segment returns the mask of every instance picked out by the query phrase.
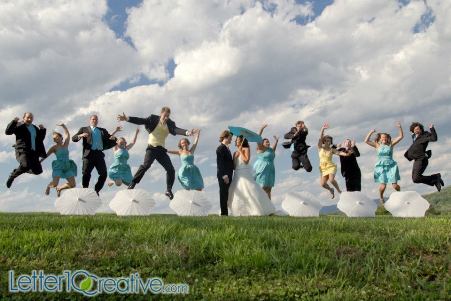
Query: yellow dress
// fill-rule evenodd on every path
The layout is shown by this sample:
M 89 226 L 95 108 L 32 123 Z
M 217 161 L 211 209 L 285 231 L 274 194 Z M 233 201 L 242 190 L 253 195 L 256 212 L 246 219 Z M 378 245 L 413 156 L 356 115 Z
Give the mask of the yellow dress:
M 320 167 L 319 167 L 321 175 L 321 176 L 325 176 L 331 174 L 335 174 L 337 170 L 337 166 L 332 160 L 332 156 L 333 154 L 332 149 L 327 151 L 322 148 L 319 151 Z

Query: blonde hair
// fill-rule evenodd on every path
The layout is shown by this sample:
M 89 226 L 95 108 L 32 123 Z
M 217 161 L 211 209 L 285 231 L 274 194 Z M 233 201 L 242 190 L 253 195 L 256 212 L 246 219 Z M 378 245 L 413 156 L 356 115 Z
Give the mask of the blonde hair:
M 162 107 L 161 112 L 162 114 L 164 112 L 171 113 L 171 109 L 170 108 L 165 106 L 166 107 Z
M 226 130 L 222 131 L 219 137 L 219 142 L 222 142 L 224 139 L 229 137 L 232 136 L 231 132 L 229 130 Z
M 375 139 L 375 142 L 378 143 L 379 143 L 380 139 L 381 139 L 382 135 L 386 135 L 387 137 L 387 141 L 388 145 L 391 145 L 391 139 L 392 139 L 390 134 L 386 133 L 378 133 Z

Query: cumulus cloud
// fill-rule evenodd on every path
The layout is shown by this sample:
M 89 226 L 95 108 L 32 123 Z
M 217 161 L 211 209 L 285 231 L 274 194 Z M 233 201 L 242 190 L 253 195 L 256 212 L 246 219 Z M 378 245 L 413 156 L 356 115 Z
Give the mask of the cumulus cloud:
M 8 99 L 7 106 L 0 110 L 1 120 L 7 120 L 27 108 L 38 109 L 43 117 L 53 122 L 55 113 L 64 115 L 72 130 L 86 123 L 90 113 L 99 111 L 102 125 L 112 130 L 118 123 L 114 117 L 119 113 L 145 117 L 166 105 L 172 108 L 172 118 L 183 128 L 202 127 L 202 134 L 196 157 L 207 184 L 206 190 L 213 203 L 218 202 L 214 151 L 220 131 L 230 125 L 241 125 L 257 130 L 263 122 L 271 124 L 265 132 L 266 137 L 281 136 L 298 120 L 305 120 L 309 129 L 310 156 L 315 169 L 310 173 L 291 171 L 289 152 L 279 147 L 276 158 L 277 180 L 273 195 L 275 203 L 280 202 L 286 192 L 300 189 L 327 196 L 319 186 L 318 159 L 316 145 L 321 125 L 326 120 L 332 125 L 329 132 L 337 142 L 349 137 L 356 139 L 362 154 L 359 160 L 362 170 L 364 191 L 377 197 L 377 186 L 371 178 L 376 156 L 375 151 L 362 143 L 364 137 L 371 128 L 396 134 L 395 121 L 403 122 L 406 137 L 395 149 L 395 157 L 400 167 L 402 188 L 433 192 L 431 187 L 412 184 L 410 177 L 411 164 L 402 157 L 410 142 L 408 127 L 413 120 L 436 124 L 440 142 L 429 144 L 434 154 L 426 173 L 441 171 L 446 183 L 450 181 L 449 149 L 451 142 L 447 135 L 451 130 L 449 119 L 449 97 L 451 93 L 451 4 L 447 1 L 411 1 L 404 6 L 395 2 L 337 0 L 307 24 L 297 24 L 297 16 L 312 16 L 312 7 L 287 0 L 269 1 L 168 1 L 144 0 L 141 5 L 129 10 L 126 33 L 135 49 L 115 37 L 101 19 L 106 9 L 105 1 L 84 2 L 66 24 L 61 22 L 72 2 L 50 1 L 43 5 L 37 2 L 24 11 L 8 2 L 2 5 L 17 18 L 16 22 L 0 19 L 8 34 L 6 46 L 0 45 L 0 53 L 8 53 L 0 63 L 9 71 L 0 75 L 1 99 Z M 112 85 L 130 78 L 142 72 L 151 78 L 163 79 L 165 83 L 144 85 L 121 91 L 108 92 Z M 154 165 L 143 180 L 152 192 L 159 193 L 164 189 L 164 170 Z M 147 133 L 142 132 L 132 152 L 130 162 L 134 169 L 143 161 Z M 10 138 L 1 137 L 1 152 L 10 152 Z M 433 14 L 433 22 L 417 27 L 424 14 Z M 26 44 L 12 33 L 20 29 L 29 37 Z M 136 127 L 125 123 L 123 136 L 131 135 Z M 169 137 L 168 148 L 176 148 L 179 137 Z M 172 78 L 166 64 L 172 60 L 175 64 Z M 80 145 L 71 145 L 72 150 L 81 154 Z M 77 100 L 77 106 L 67 106 L 71 100 Z M 175 168 L 179 166 L 179 158 L 173 157 Z M 20 100 L 19 104 L 13 107 L 13 100 Z M 21 89 L 25 83 L 30 84 L 28 89 Z M 344 181 L 338 176 L 340 184 L 344 187 Z M 43 21 L 43 15 L 53 16 Z M 106 160 L 112 160 L 109 151 Z

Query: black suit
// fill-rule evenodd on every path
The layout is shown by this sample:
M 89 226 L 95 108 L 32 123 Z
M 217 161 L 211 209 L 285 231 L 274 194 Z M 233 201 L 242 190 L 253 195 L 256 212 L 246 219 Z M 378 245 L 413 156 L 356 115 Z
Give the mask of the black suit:
M 352 154 L 349 156 L 340 156 L 341 170 L 342 175 L 345 179 L 347 191 L 361 191 L 361 172 L 356 158 L 360 156 L 359 150 L 356 145 L 352 149 Z M 351 151 L 341 147 L 338 151 L 349 153 Z
M 218 147 L 216 151 L 217 161 L 217 175 L 220 191 L 220 199 L 221 215 L 228 215 L 228 208 L 227 204 L 229 192 L 229 188 L 232 181 L 234 166 L 233 158 L 231 153 L 228 147 L 222 143 Z M 230 180 L 228 184 L 225 183 L 223 178 L 226 174 Z
M 166 171 L 166 179 L 167 191 L 171 191 L 175 180 L 175 172 L 174 168 L 165 148 L 160 146 L 155 147 L 151 145 L 148 145 L 145 156 L 143 164 L 139 168 L 133 178 L 132 184 L 136 184 L 140 182 L 143 177 L 145 173 L 151 166 L 156 159 L 163 167 Z M 160 116 L 156 115 L 151 115 L 147 118 L 129 117 L 128 122 L 139 125 L 144 125 L 149 134 L 152 133 L 157 126 L 160 121 Z M 187 136 L 187 130 L 176 127 L 176 124 L 169 118 L 166 123 L 170 134 L 175 135 L 180 135 Z
M 36 133 L 35 144 L 35 150 L 32 149 L 31 135 L 25 124 L 23 123 L 19 125 L 17 121 L 13 120 L 8 125 L 5 131 L 5 135 L 16 135 L 16 142 L 14 146 L 15 148 L 16 158 L 19 163 L 19 167 L 13 170 L 10 176 L 13 179 L 24 173 L 28 172 L 37 175 L 42 173 L 42 167 L 39 161 L 39 157 L 46 158 L 47 156 L 43 142 L 46 135 L 46 129 L 40 129 L 34 125 L 32 125 L 35 129 Z
M 85 133 L 89 135 L 88 137 L 83 137 L 83 151 L 82 182 L 82 186 L 88 189 L 91 176 L 91 172 L 95 167 L 99 175 L 98 181 L 95 185 L 95 191 L 98 193 L 103 187 L 107 177 L 107 170 L 104 158 L 104 154 L 103 151 L 112 148 L 116 143 L 116 139 L 110 139 L 111 137 L 107 130 L 103 128 L 97 127 L 101 134 L 103 147 L 103 150 L 94 150 L 91 149 L 92 145 L 92 130 L 90 126 L 85 127 L 81 127 L 77 133 L 72 137 L 72 142 L 77 142 L 80 140 L 79 135 Z
M 290 131 L 284 135 L 284 139 L 291 139 L 291 143 L 285 144 L 284 143 L 284 147 L 289 148 L 294 143 L 294 149 L 291 156 L 292 160 L 292 167 L 294 170 L 298 170 L 303 167 L 307 172 L 312 172 L 312 166 L 308 157 L 307 151 L 310 146 L 306 144 L 306 138 L 308 134 L 308 130 L 306 128 L 297 133 L 297 128 L 293 127 Z
M 410 161 L 414 160 L 412 172 L 412 179 L 414 183 L 423 183 L 431 186 L 435 185 L 439 178 L 439 174 L 434 174 L 430 176 L 424 176 L 423 174 L 425 170 L 428 165 L 428 158 L 426 150 L 429 142 L 433 142 L 437 141 L 437 134 L 434 128 L 430 128 L 431 132 L 426 131 L 421 134 L 415 138 L 415 135 L 412 136 L 414 140 L 413 143 L 405 153 L 404 156 Z

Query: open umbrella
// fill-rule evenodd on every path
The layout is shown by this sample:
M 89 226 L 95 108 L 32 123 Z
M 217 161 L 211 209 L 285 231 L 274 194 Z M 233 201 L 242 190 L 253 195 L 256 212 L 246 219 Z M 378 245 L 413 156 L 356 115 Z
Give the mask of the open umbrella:
M 254 142 L 261 143 L 262 141 L 262 137 L 256 133 L 248 129 L 241 127 L 229 126 L 228 128 L 233 135 L 238 136 L 242 135 L 245 138 L 250 142 Z
M 317 198 L 312 194 L 303 190 L 302 192 L 294 192 L 288 193 L 282 203 L 282 207 L 290 216 L 307 217 L 318 216 L 322 206 L 318 198 Z
M 205 192 L 194 190 L 179 190 L 174 194 L 174 199 L 170 202 L 169 207 L 173 210 L 180 216 L 207 216 L 211 207 L 210 203 L 205 196 Z
M 424 217 L 426 212 L 430 205 L 427 200 L 415 191 L 404 191 L 402 192 L 393 192 L 390 196 L 388 200 L 384 205 L 384 206 L 393 216 L 398 217 Z
M 109 206 L 118 216 L 145 215 L 150 215 L 151 211 L 155 204 L 155 202 L 149 193 L 141 189 L 128 189 L 117 192 L 116 194 L 109 204 Z
M 377 203 L 373 200 L 369 198 L 363 193 L 359 191 L 352 192 L 341 192 L 340 199 L 337 205 L 338 209 L 343 212 L 349 217 L 375 217 L 375 213 L 377 209 Z
M 99 197 L 96 192 L 92 189 L 86 188 L 73 188 L 71 189 L 63 190 L 60 197 L 56 198 L 55 206 L 59 212 L 63 215 L 94 215 L 96 210 L 100 207 L 101 201 Z

